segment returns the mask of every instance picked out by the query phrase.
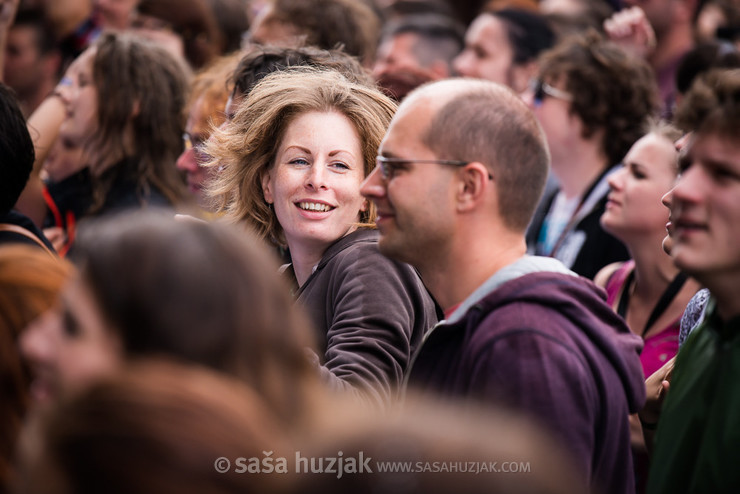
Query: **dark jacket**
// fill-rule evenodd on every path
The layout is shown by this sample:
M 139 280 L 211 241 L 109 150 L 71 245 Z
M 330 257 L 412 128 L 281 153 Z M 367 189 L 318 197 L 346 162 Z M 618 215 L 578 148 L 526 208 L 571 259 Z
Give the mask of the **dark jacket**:
M 638 355 L 642 342 L 605 303 L 604 292 L 586 279 L 569 274 L 528 269 L 502 283 L 493 283 L 496 275 L 464 302 L 448 321 L 443 321 L 428 335 L 415 359 L 410 373 L 409 386 L 504 405 L 529 414 L 552 431 L 573 456 L 586 481 L 600 492 L 634 493 L 634 485 L 628 416 L 641 408 L 645 399 L 644 379 Z
M 577 219 L 566 231 L 562 241 L 556 247 L 554 252 L 545 252 L 539 238 L 546 218 L 560 189 L 554 187 L 542 200 L 535 213 L 527 233 L 528 253 L 536 255 L 550 256 L 560 260 L 570 269 L 576 273 L 589 279 L 593 279 L 600 269 L 611 263 L 628 260 L 631 256 L 622 242 L 603 229 L 600 223 L 600 219 L 605 210 L 609 189 L 606 179 L 618 167 L 613 167 L 598 179 L 590 188 L 583 202 L 585 207 L 577 215 Z
M 32 234 L 51 251 L 56 252 L 53 246 L 38 227 L 27 217 L 18 211 L 12 210 L 8 212 L 0 215 L 0 223 L 18 226 L 23 228 L 31 234 Z M 42 248 L 37 242 L 25 235 L 10 231 L 0 231 L 0 245 L 13 244 L 19 243 Z
M 56 226 L 62 228 L 67 233 L 67 240 L 60 250 L 60 253 L 66 253 L 75 242 L 77 224 L 82 218 L 90 216 L 100 216 L 143 207 L 172 207 L 170 201 L 155 187 L 151 186 L 144 191 L 135 178 L 136 161 L 132 158 L 128 158 L 111 167 L 106 173 L 111 176 L 112 182 L 101 207 L 92 213 L 91 209 L 93 200 L 93 184 L 88 167 L 62 180 L 45 184 L 44 189 L 44 197 L 47 207 L 47 214 L 44 220 L 44 228 Z
M 425 332 L 437 322 L 435 304 L 413 267 L 386 258 L 378 250 L 378 231 L 360 229 L 344 237 L 328 248 L 311 276 L 296 293 L 297 300 L 308 312 L 318 332 L 318 341 L 323 376 L 333 387 L 354 390 L 382 405 L 390 401 L 402 384 L 411 358 Z

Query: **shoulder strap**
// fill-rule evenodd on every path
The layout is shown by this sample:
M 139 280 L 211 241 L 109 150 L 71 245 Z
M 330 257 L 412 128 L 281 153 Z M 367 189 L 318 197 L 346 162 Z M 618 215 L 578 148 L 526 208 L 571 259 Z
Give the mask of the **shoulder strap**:
M 15 233 L 26 237 L 32 240 L 45 250 L 47 253 L 53 257 L 57 257 L 37 236 L 27 229 L 18 225 L 7 223 L 0 223 L 0 232 L 5 231 Z

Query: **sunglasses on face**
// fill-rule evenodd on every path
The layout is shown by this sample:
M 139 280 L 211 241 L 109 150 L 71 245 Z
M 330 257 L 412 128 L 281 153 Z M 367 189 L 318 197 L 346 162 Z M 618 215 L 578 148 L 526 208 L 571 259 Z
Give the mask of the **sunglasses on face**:
M 565 91 L 556 88 L 545 82 L 541 79 L 535 79 L 530 82 L 530 89 L 532 92 L 535 105 L 537 106 L 541 105 L 543 101 L 546 97 L 550 97 L 570 102 L 573 99 L 571 94 Z

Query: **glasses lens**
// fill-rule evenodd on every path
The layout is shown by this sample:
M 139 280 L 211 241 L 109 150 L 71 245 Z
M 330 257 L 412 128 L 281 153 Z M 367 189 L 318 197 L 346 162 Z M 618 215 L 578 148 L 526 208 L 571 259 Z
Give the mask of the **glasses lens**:
M 376 157 L 376 165 L 379 169 L 382 177 L 387 180 L 388 178 L 388 171 L 386 163 L 384 161 L 381 157 Z

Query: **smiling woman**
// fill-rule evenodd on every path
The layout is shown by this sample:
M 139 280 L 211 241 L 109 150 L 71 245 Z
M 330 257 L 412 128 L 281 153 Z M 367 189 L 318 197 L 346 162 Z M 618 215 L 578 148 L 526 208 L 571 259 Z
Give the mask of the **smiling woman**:
M 424 332 L 436 322 L 435 305 L 415 271 L 407 265 L 389 261 L 377 249 L 377 232 L 372 228 L 376 210 L 359 194 L 362 181 L 374 169 L 377 150 L 396 105 L 376 89 L 353 83 L 337 72 L 301 68 L 272 74 L 259 83 L 238 107 L 232 122 L 212 135 L 205 152 L 215 158 L 207 166 L 223 168 L 210 189 L 231 221 L 248 225 L 267 241 L 289 249 L 292 263 L 283 270 L 293 283 L 298 303 L 308 310 L 318 331 L 321 373 L 333 387 L 352 390 L 376 403 L 386 403 L 401 383 L 413 353 Z

